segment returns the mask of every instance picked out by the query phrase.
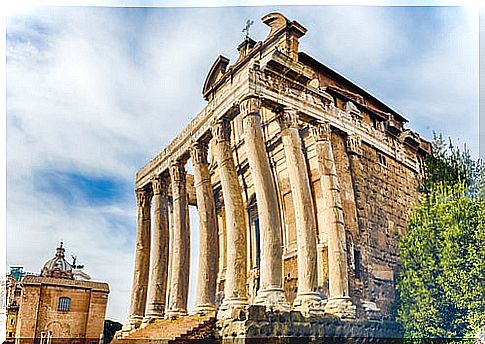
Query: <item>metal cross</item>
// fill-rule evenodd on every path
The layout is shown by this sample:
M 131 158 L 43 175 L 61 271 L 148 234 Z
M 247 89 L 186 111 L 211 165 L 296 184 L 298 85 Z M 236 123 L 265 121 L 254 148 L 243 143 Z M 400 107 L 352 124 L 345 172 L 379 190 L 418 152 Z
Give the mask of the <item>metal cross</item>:
M 249 33 L 250 27 L 251 26 L 255 23 L 253 21 L 248 19 L 245 26 L 242 31 L 244 33 L 245 31 L 245 39 L 249 37 Z

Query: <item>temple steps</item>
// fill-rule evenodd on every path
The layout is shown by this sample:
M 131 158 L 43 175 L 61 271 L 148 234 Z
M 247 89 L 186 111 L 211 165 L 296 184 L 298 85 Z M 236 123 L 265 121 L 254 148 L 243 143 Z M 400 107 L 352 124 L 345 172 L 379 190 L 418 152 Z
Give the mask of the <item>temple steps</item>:
M 197 339 L 214 339 L 214 329 L 216 320 L 214 315 L 195 315 L 182 316 L 175 319 L 170 319 L 156 320 L 145 327 L 137 329 L 121 339 L 115 339 L 110 343 L 117 344 L 147 343 L 156 344 L 181 344 L 188 343 L 192 340 Z

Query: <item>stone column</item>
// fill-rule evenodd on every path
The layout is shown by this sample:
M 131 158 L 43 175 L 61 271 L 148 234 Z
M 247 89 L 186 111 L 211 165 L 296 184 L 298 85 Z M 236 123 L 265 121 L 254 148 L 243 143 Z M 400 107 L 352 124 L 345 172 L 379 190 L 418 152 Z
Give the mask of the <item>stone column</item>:
M 280 217 L 276 189 L 271 170 L 261 127 L 260 100 L 254 97 L 250 97 L 242 100 L 240 104 L 240 112 L 243 117 L 245 144 L 248 160 L 255 191 L 260 229 L 261 242 L 260 287 L 254 300 L 255 304 L 265 305 L 268 309 L 277 309 L 281 311 L 289 311 L 290 307 L 286 300 L 282 286 L 282 237 Z
M 248 303 L 246 282 L 247 276 L 247 230 L 245 214 L 246 210 L 242 198 L 242 191 L 239 182 L 236 170 L 229 138 L 229 128 L 227 120 L 225 118 L 216 120 L 213 126 L 212 131 L 214 142 L 214 153 L 218 166 L 218 171 L 220 178 L 224 201 L 226 221 L 226 241 L 227 245 L 226 260 L 227 264 L 224 288 L 224 299 L 217 317 L 221 319 L 233 317 L 234 313 L 233 310 L 244 307 Z
M 172 242 L 173 244 L 171 258 L 171 265 L 170 296 L 166 317 L 171 318 L 187 314 L 187 299 L 188 295 L 190 247 L 190 233 L 187 224 L 188 222 L 187 201 L 185 161 L 178 160 L 171 163 L 170 167 L 171 185 L 173 202 L 173 225 Z
M 139 327 L 144 317 L 147 297 L 148 284 L 150 264 L 151 220 L 150 216 L 151 206 L 152 191 L 146 188 L 136 190 L 137 203 L 138 207 L 137 224 L 136 250 L 135 255 L 134 273 L 129 311 L 128 322 L 123 330 L 131 330 Z
M 167 285 L 167 289 L 165 307 L 165 313 L 164 311 L 165 315 L 167 311 L 170 298 L 171 288 L 170 284 L 171 280 L 172 262 L 171 264 L 172 259 L 173 249 L 173 238 L 172 240 L 173 234 L 173 206 L 172 199 L 170 196 L 168 199 L 169 225 L 169 251 L 168 262 Z
M 294 206 L 297 237 L 298 269 L 298 289 L 294 304 L 295 309 L 301 310 L 304 314 L 315 313 L 323 313 L 323 306 L 321 297 L 317 290 L 317 274 L 316 225 L 312 199 L 312 195 L 306 160 L 302 148 L 302 144 L 298 129 L 298 118 L 296 110 L 285 107 L 278 117 L 284 150 Z
M 144 322 L 147 323 L 154 319 L 163 318 L 166 300 L 167 281 L 169 246 L 169 220 L 167 190 L 167 182 L 165 178 L 160 176 L 153 179 L 152 184 L 154 199 L 154 223 L 152 248 L 151 271 L 149 294 L 146 313 Z
M 327 234 L 328 232 L 328 245 L 329 299 L 325 307 L 325 311 L 342 317 L 355 317 L 355 307 L 350 300 L 349 293 L 349 286 L 347 264 L 347 256 L 344 217 L 339 185 L 331 142 L 331 128 L 329 123 L 317 123 L 312 130 L 316 144 L 316 151 L 322 192 L 325 196 L 325 215 L 328 221 Z
M 191 152 L 192 164 L 194 172 L 194 183 L 196 191 L 197 207 L 199 218 L 199 234 L 200 238 L 199 251 L 199 264 L 195 308 L 196 313 L 216 311 L 215 300 L 217 273 L 218 248 L 218 238 L 214 197 L 210 177 L 207 158 L 208 146 L 206 143 L 198 142 L 192 146 Z

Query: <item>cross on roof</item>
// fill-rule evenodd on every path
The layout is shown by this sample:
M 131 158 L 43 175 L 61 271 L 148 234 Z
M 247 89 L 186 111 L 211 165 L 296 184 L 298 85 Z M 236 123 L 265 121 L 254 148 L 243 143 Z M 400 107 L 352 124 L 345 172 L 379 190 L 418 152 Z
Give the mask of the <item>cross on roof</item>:
M 254 23 L 254 21 L 248 19 L 245 26 L 242 31 L 244 33 L 245 31 L 245 39 L 249 37 L 250 25 L 251 27 Z

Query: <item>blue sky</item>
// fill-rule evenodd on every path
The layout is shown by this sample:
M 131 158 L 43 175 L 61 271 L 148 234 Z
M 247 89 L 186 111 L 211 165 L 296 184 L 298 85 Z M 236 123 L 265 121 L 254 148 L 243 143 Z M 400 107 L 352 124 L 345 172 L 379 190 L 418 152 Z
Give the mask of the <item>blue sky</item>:
M 268 29 L 258 20 L 267 13 L 276 10 L 304 25 L 309 31 L 300 41 L 302 50 L 349 78 L 409 119 L 409 126 L 425 137 L 431 138 L 433 130 L 451 137 L 460 144 L 466 143 L 474 155 L 478 155 L 478 13 L 465 7 L 283 6 L 262 7 L 170 8 L 49 7 L 24 8 L 11 12 L 7 18 L 6 74 L 7 84 L 7 265 L 22 264 L 28 271 L 39 271 L 44 261 L 53 256 L 58 241 L 63 240 L 69 254 L 76 254 L 79 262 L 94 279 L 109 281 L 111 288 L 108 318 L 124 322 L 130 293 L 136 225 L 136 209 L 133 188 L 136 171 L 168 143 L 205 105 L 201 91 L 206 74 L 217 56 L 221 53 L 234 61 L 237 55 L 236 47 L 242 40 L 242 29 L 247 19 L 255 20 L 250 35 L 256 40 L 264 39 Z M 197 235 L 196 213 L 192 210 L 192 265 L 196 267 Z

